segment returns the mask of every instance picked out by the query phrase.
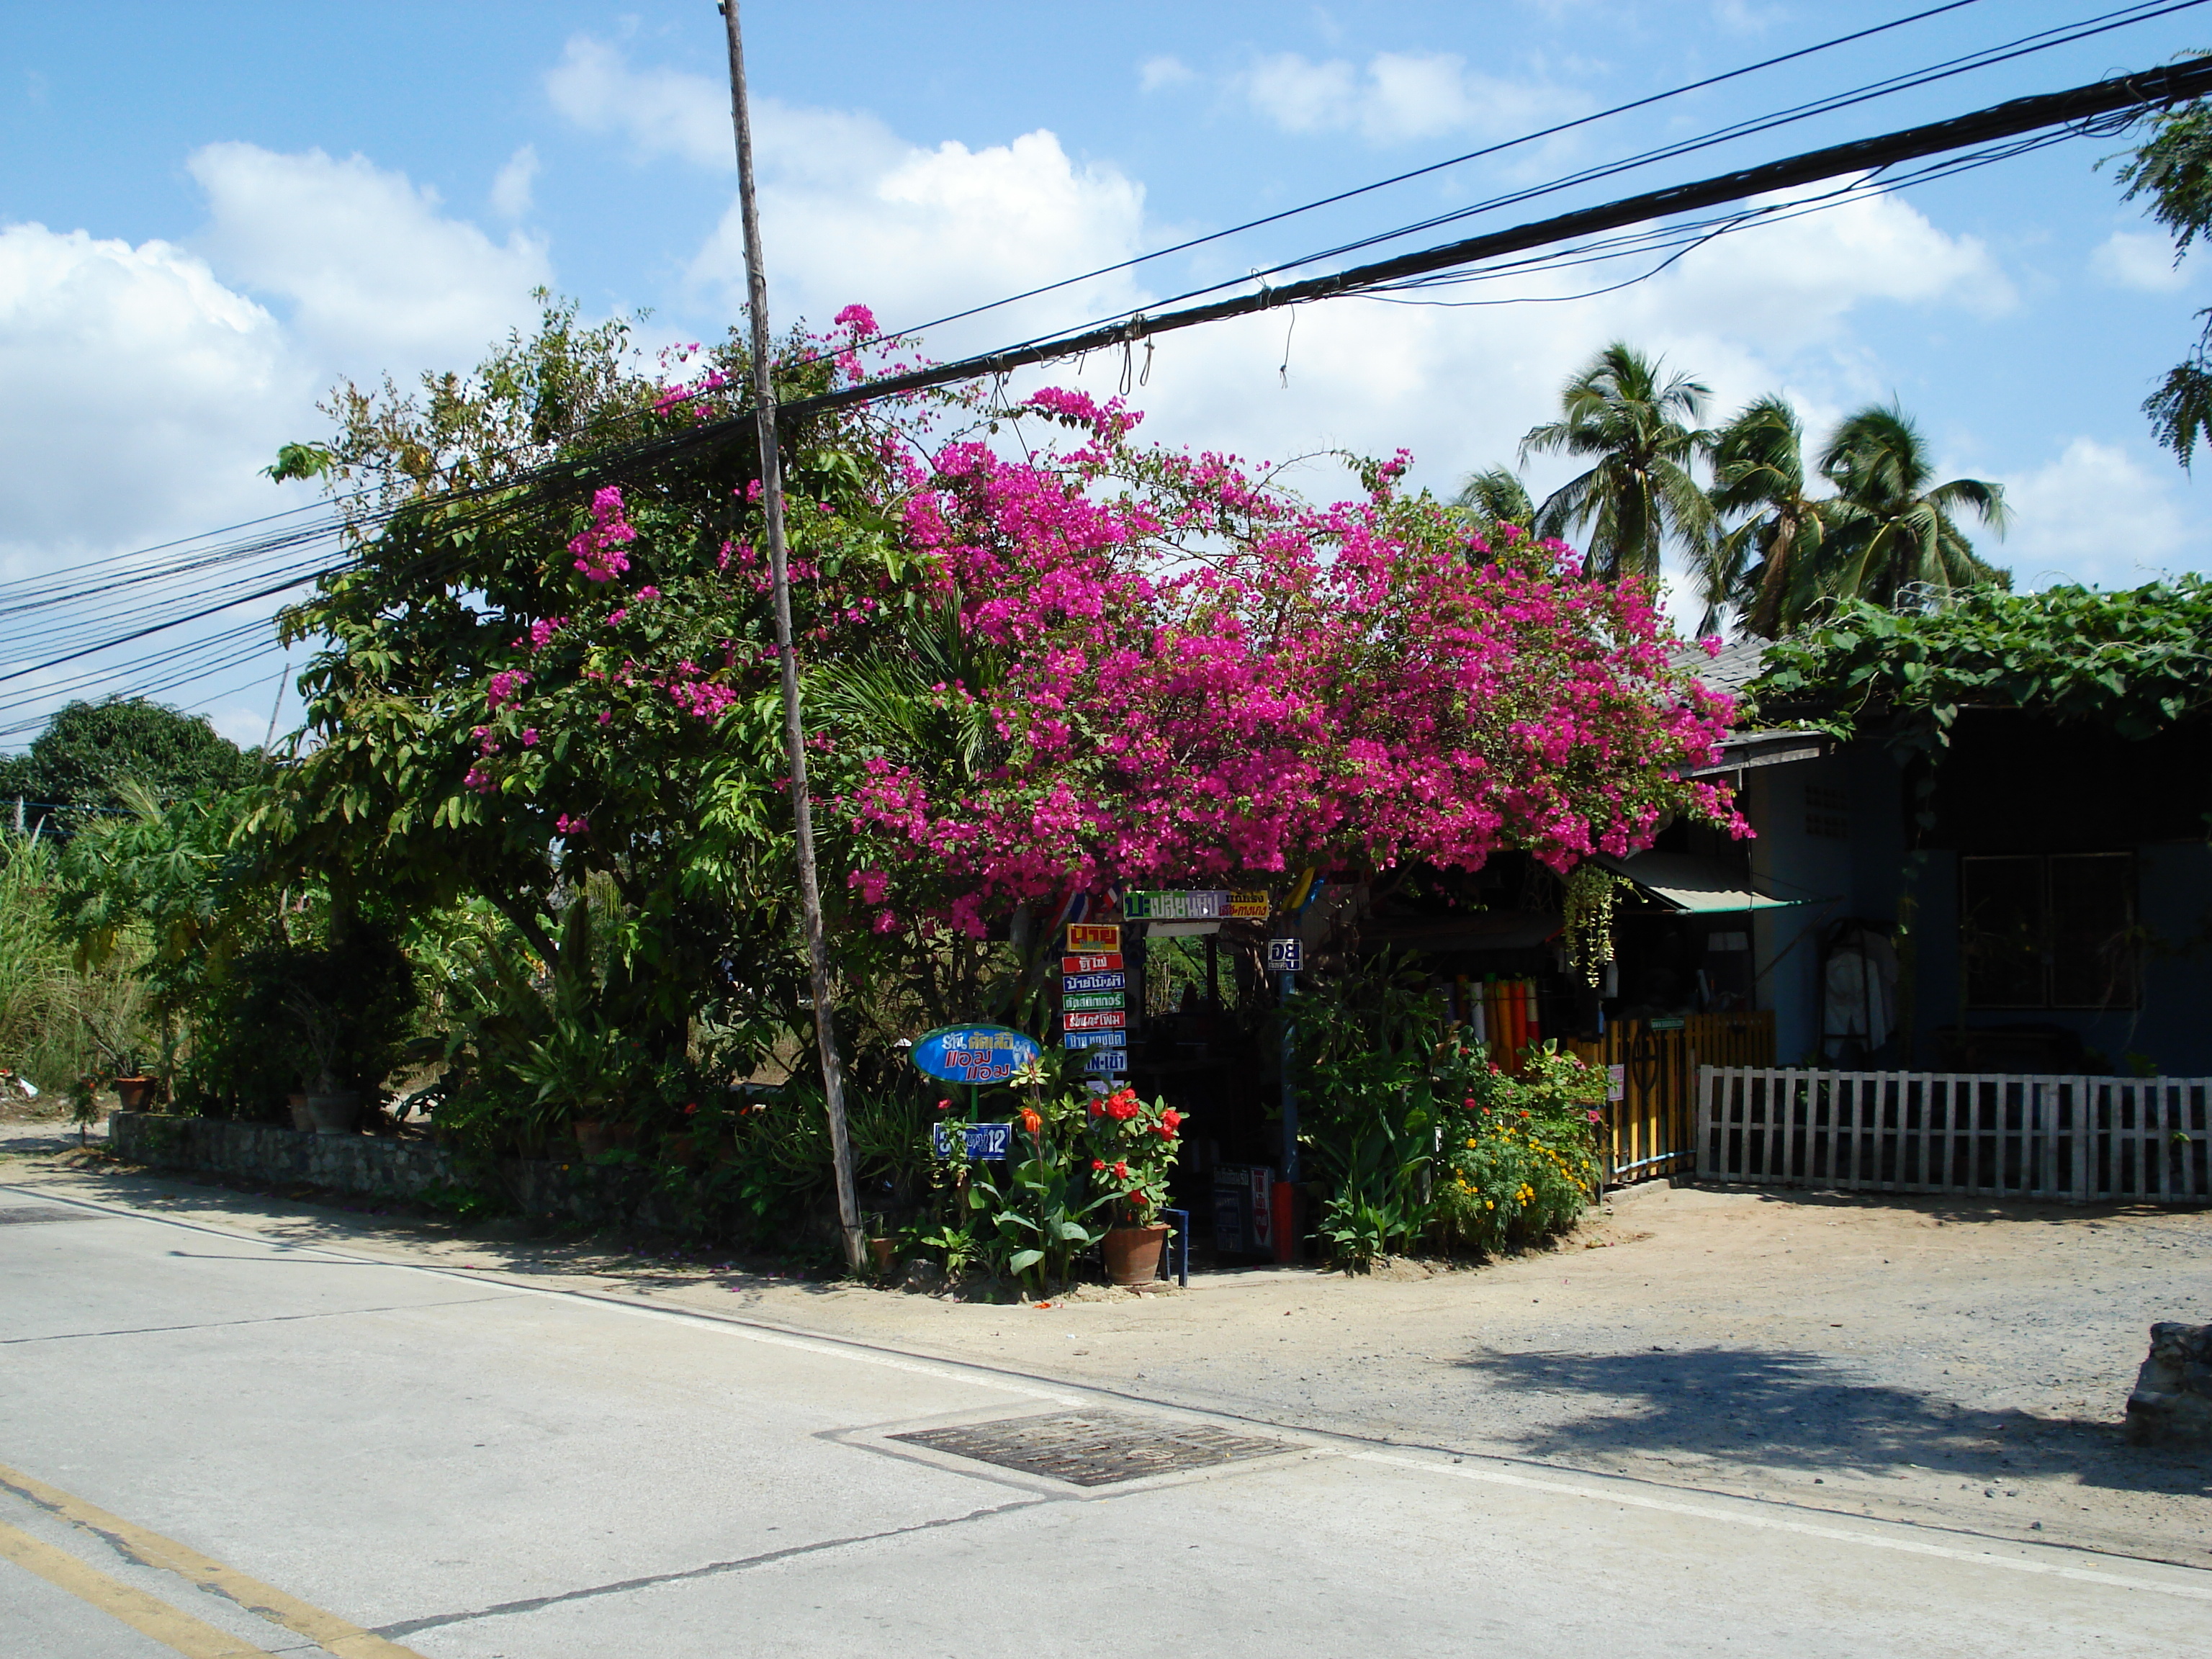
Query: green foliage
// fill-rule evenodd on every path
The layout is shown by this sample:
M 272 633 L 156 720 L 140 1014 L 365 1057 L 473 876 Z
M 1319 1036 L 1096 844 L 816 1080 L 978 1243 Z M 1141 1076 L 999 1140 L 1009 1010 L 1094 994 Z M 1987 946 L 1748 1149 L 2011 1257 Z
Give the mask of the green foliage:
M 1410 1252 L 1428 1225 L 1428 1206 L 1423 1189 L 1432 1157 L 1433 1135 L 1393 1122 L 1385 1113 L 1350 1122 L 1342 1140 L 1327 1143 L 1325 1159 L 1332 1171 L 1335 1190 L 1325 1205 L 1318 1230 L 1336 1263 L 1350 1270 L 1363 1270 L 1389 1254 Z
M 1711 435 L 1712 504 L 1725 523 L 1699 570 L 1706 630 L 1717 628 L 1725 610 L 1738 610 L 1745 632 L 1775 638 L 1852 599 L 1906 609 L 1985 587 L 2008 587 L 2009 574 L 1979 559 L 1959 520 L 1971 514 L 2001 535 L 2009 520 L 2000 485 L 1971 478 L 1936 483 L 1932 459 L 1916 426 L 1894 405 L 1866 407 L 1844 418 L 1820 450 L 1817 471 L 1834 489 L 1828 496 L 1809 496 L 1802 424 L 1785 399 L 1771 396 L 1756 400 Z
M 1696 560 L 1702 556 L 1714 530 L 1712 507 L 1691 471 L 1710 435 L 1698 427 L 1710 389 L 1685 374 L 1662 380 L 1662 363 L 1618 341 L 1602 349 L 1561 389 L 1562 418 L 1532 428 L 1522 441 L 1522 455 L 1559 453 L 1594 459 L 1593 466 L 1558 489 L 1542 504 L 1534 527 L 1539 535 L 1565 538 L 1580 530 L 1593 573 L 1613 577 L 1632 574 L 1656 580 L 1665 544 L 1675 541 Z
M 1763 706 L 1816 708 L 1828 728 L 1847 736 L 1863 714 L 1895 713 L 1906 715 L 1910 743 L 1931 750 L 1945 745 L 1960 708 L 1969 706 L 2034 708 L 2062 720 L 2099 721 L 2124 738 L 2142 738 L 2212 708 L 2212 583 L 2193 574 L 2127 591 L 2109 592 L 2066 585 L 2029 595 L 1982 592 L 1930 614 L 1899 616 L 1863 603 L 1844 606 L 1828 623 L 1768 648 L 1762 676 L 1750 689 Z
M 139 698 L 108 698 L 100 702 L 73 702 L 56 713 L 24 754 L 0 759 L 0 798 L 83 809 L 77 814 L 63 814 L 60 828 L 74 830 L 85 816 L 131 810 L 133 787 L 159 805 L 199 794 L 217 794 L 243 787 L 258 773 L 260 761 L 217 734 L 207 719 Z
M 1938 599 L 1990 586 L 2009 586 L 2009 574 L 1978 559 L 1957 519 L 1970 511 L 2001 536 L 2010 520 L 2001 486 L 1973 478 L 1934 483 L 1934 465 L 1918 429 L 1894 404 L 1866 408 L 1844 419 L 1820 453 L 1820 470 L 1837 487 L 1835 498 L 1821 505 L 1826 527 L 1823 587 L 1836 595 L 1896 606 L 1909 586 Z
M 2124 200 L 2148 198 L 2153 216 L 2174 236 L 2177 264 L 2199 234 L 2212 228 L 2212 109 L 2200 100 L 2159 111 L 2145 118 L 2148 137 L 2116 170 L 2125 186 Z M 2212 440 L 2212 308 L 2196 313 L 2205 321 L 2203 334 L 2187 358 L 2172 368 L 2143 404 L 2160 444 L 2172 451 L 2185 470 L 2191 468 L 2199 441 Z
M 1528 1061 L 1518 1079 L 1486 1070 L 1471 1079 L 1471 1090 L 1447 1115 L 1443 1128 L 1444 1148 L 1433 1190 L 1431 1223 L 1442 1243 L 1492 1255 L 1539 1242 L 1571 1226 L 1585 1209 L 1599 1173 L 1595 1142 L 1595 1118 L 1607 1097 L 1607 1075 L 1548 1042 Z
M 1454 505 L 1474 514 L 1488 526 L 1512 525 L 1527 530 L 1535 523 L 1536 511 L 1522 478 L 1508 468 L 1495 467 L 1470 473 L 1452 501 Z
M 21 836 L 0 829 L 0 1066 L 27 1077 L 57 1105 L 77 1078 L 111 1068 L 125 1052 L 143 1042 L 146 989 L 134 971 L 138 957 L 132 951 L 120 951 L 96 966 L 74 963 L 69 940 L 55 928 L 51 908 L 60 863 L 52 841 L 36 832 Z
M 1385 952 L 1364 965 L 1340 974 L 1311 976 L 1283 1012 L 1292 1022 L 1294 1073 L 1300 1105 L 1301 1157 L 1329 1185 L 1320 1226 L 1339 1261 L 1362 1267 L 1381 1255 L 1408 1248 L 1426 1227 L 1425 1188 L 1439 1116 L 1439 1088 L 1451 1089 L 1465 1060 L 1446 1044 L 1442 1007 L 1411 959 Z

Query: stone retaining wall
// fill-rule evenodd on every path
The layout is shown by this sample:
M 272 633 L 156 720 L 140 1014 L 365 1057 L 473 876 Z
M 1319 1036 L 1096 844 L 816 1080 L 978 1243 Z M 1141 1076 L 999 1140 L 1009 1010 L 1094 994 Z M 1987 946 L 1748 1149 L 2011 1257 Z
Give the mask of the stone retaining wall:
M 620 1222 L 673 1231 L 678 1224 L 675 1207 L 658 1193 L 638 1194 L 635 1171 L 604 1171 L 578 1161 L 501 1160 L 494 1171 L 464 1171 L 444 1147 L 364 1134 L 327 1135 L 283 1127 L 213 1119 L 117 1111 L 108 1120 L 109 1145 L 123 1158 L 154 1167 L 213 1172 L 278 1184 L 294 1183 L 362 1195 L 416 1199 L 444 1189 L 483 1191 L 528 1215 L 602 1224 Z

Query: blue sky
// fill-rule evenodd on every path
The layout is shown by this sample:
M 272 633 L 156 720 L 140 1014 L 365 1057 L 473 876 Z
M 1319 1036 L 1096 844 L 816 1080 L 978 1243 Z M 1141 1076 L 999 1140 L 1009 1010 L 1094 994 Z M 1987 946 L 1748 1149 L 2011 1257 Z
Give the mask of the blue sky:
M 727 325 L 738 272 L 719 18 L 706 0 L 661 4 L 46 5 L 0 8 L 0 381 L 1 578 L 51 570 L 266 512 L 287 496 L 254 475 L 279 442 L 319 431 L 313 402 L 334 380 L 467 366 L 545 283 L 597 314 L 649 307 L 648 334 L 695 339 Z M 750 0 L 744 9 L 778 322 L 866 301 L 887 324 L 921 320 L 1922 9 L 1910 2 L 1501 0 L 1470 4 L 911 4 L 883 0 Z M 1415 452 L 1415 481 L 1449 489 L 1468 468 L 1507 461 L 1576 362 L 1624 337 L 1705 378 L 1721 410 L 1771 389 L 1796 398 L 1814 430 L 1854 405 L 1895 396 L 1923 423 L 1946 470 L 2005 481 L 2020 512 L 2015 533 L 1986 550 L 2031 585 L 2066 577 L 2119 584 L 2212 562 L 2197 488 L 2148 441 L 2140 400 L 2189 341 L 2207 287 L 2093 165 L 2118 143 L 2092 137 L 1946 182 L 1722 240 L 1650 282 L 1603 298 L 1549 303 L 1591 284 L 1571 273 L 1509 290 L 1530 303 L 1465 310 L 1341 301 L 1164 340 L 1139 400 L 1152 435 L 1275 459 L 1332 448 Z M 939 356 L 1135 304 L 2106 9 L 2112 3 L 1981 0 L 1942 16 L 1164 261 L 933 337 Z M 2092 79 L 2212 41 L 2212 9 L 2197 8 L 1553 197 L 1534 214 Z M 172 693 L 242 739 L 262 735 L 279 657 Z M 1119 368 L 1092 359 L 1083 382 L 1105 390 Z

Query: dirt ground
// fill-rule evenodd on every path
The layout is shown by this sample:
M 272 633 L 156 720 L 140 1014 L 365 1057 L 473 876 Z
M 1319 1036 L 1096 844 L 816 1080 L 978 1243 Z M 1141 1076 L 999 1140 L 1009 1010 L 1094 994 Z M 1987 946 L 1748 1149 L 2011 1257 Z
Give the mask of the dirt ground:
M 36 1188 L 282 1238 L 545 1286 L 690 1308 L 1340 1436 L 1614 1474 L 1665 1486 L 1765 1497 L 1793 1504 L 2212 1568 L 2212 1456 L 2128 1447 L 2119 1432 L 2125 1399 L 2155 1321 L 2212 1322 L 2212 1212 L 1651 1186 L 1621 1194 L 1558 1249 L 1467 1271 L 1402 1266 L 1370 1278 L 1281 1267 L 1197 1276 L 1186 1293 L 1085 1292 L 1048 1306 L 996 1305 L 623 1255 L 595 1245 L 534 1241 L 512 1223 L 467 1229 L 359 1212 L 301 1195 L 263 1197 L 112 1164 L 52 1124 L 0 1124 L 0 1185 Z

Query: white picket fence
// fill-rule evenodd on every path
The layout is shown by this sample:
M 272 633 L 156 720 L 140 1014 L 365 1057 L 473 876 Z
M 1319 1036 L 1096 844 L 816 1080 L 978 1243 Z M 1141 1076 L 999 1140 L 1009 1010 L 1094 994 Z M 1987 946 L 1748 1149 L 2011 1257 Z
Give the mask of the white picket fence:
M 2179 1204 L 2212 1202 L 2212 1079 L 2080 1077 L 1810 1071 L 1701 1066 L 1698 1073 L 1697 1170 L 1699 1180 L 1853 1190 Z

